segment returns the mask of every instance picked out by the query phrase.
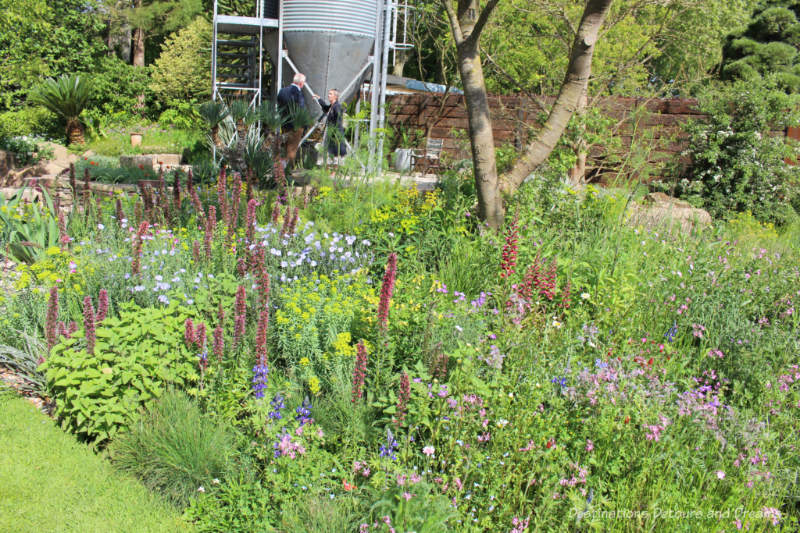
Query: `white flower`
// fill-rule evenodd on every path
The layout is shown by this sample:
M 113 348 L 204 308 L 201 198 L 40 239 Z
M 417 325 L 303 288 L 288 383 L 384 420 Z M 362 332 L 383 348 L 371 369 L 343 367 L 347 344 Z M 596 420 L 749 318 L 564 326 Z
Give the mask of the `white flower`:
M 197 490 L 198 492 L 203 493 L 205 492 L 205 490 L 203 486 L 199 486 Z
M 580 294 L 580 298 L 584 300 L 589 300 L 590 298 L 590 294 L 586 292 L 584 292 Z

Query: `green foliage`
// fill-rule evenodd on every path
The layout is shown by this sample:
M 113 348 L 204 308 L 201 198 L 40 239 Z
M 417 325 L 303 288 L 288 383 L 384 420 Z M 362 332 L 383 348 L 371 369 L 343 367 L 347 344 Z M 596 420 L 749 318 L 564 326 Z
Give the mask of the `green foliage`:
M 227 107 L 222 101 L 207 101 L 200 105 L 198 109 L 198 113 L 206 122 L 209 128 L 218 127 L 223 120 L 228 116 L 229 112 Z
M 172 127 L 184 130 L 191 130 L 200 131 L 202 124 L 202 119 L 194 106 L 186 102 L 176 102 L 174 106 L 167 109 L 159 116 L 158 122 L 161 127 L 165 128 Z
M 53 155 L 52 150 L 43 145 L 37 143 L 37 141 L 26 136 L 12 137 L 4 137 L 0 136 L 0 150 L 7 151 L 13 153 L 17 164 L 24 166 L 34 164 L 44 159 L 49 159 Z
M 772 131 L 781 131 L 788 125 L 796 123 L 796 115 L 791 110 L 796 108 L 796 100 L 779 90 L 771 83 L 757 83 L 753 80 L 737 82 L 729 86 L 709 90 L 701 96 L 700 109 L 709 115 L 706 122 L 690 122 L 684 127 L 689 136 L 687 155 L 691 157 L 691 164 L 679 176 L 675 183 L 658 183 L 658 187 L 668 190 L 698 206 L 706 208 L 715 216 L 726 216 L 734 212 L 750 210 L 758 220 L 782 224 L 790 219 L 794 202 L 800 192 L 800 175 L 797 167 L 786 164 L 783 159 L 794 157 L 794 150 L 782 135 L 772 135 Z
M 192 23 L 168 37 L 162 48 L 161 54 L 153 66 L 151 87 L 158 97 L 170 105 L 180 102 L 187 105 L 210 97 L 211 85 L 210 75 L 211 61 L 210 55 L 211 33 L 211 24 L 202 16 L 195 19 Z
M 115 56 L 105 57 L 100 61 L 96 70 L 89 75 L 91 91 L 90 107 L 95 111 L 91 116 L 98 130 L 103 131 L 112 124 L 112 120 L 119 122 L 123 116 L 129 122 L 133 116 L 154 116 L 155 111 L 158 107 L 154 101 L 155 95 L 150 86 L 151 67 L 135 67 L 126 63 Z M 140 95 L 144 95 L 144 107 L 140 102 Z
M 590 88 L 592 94 L 602 93 L 639 95 L 665 89 L 682 91 L 704 78 L 721 57 L 721 41 L 726 33 L 740 25 L 751 8 L 748 0 L 711 0 L 700 2 L 681 0 L 668 2 L 621 0 L 613 3 L 594 52 Z M 532 3 L 525 0 L 514 0 L 497 6 L 482 38 L 486 53 L 487 86 L 491 92 L 516 93 L 521 89 L 533 94 L 557 94 L 569 59 L 569 54 L 586 2 L 577 0 L 548 0 Z M 422 53 L 429 52 L 430 44 Z
M 233 479 L 225 482 L 218 487 L 213 487 L 193 500 L 184 515 L 185 519 L 193 524 L 197 533 L 215 533 L 221 531 L 257 531 L 266 533 L 276 531 L 274 524 L 277 518 L 272 505 L 272 495 L 260 481 L 251 482 Z
M 385 529 L 372 528 L 373 531 L 391 531 L 394 527 L 402 531 L 422 531 L 434 533 L 444 533 L 452 530 L 452 523 L 457 515 L 446 496 L 440 494 L 432 484 L 421 482 L 409 487 L 395 485 L 388 490 L 377 493 L 376 498 L 370 509 L 370 521 L 376 524 L 386 525 Z M 385 517 L 389 517 L 388 523 Z
M 135 533 L 177 533 L 191 530 L 175 510 L 134 480 L 115 471 L 109 463 L 57 427 L 27 399 L 0 392 L 0 448 L 4 451 L 0 456 L 0 485 L 4 494 L 0 501 L 0 530 L 20 532 L 65 531 L 79 531 L 89 533 L 102 533 L 112 529 Z
M 31 101 L 44 107 L 68 121 L 78 118 L 89 102 L 91 86 L 86 78 L 76 75 L 64 75 L 57 79 L 47 79 L 29 95 Z
M 169 390 L 150 406 L 128 430 L 112 441 L 108 448 L 110 458 L 117 468 L 140 479 L 145 486 L 160 493 L 177 506 L 185 507 L 198 492 L 198 488 L 212 485 L 225 478 L 230 470 L 234 451 L 233 440 L 229 429 L 218 421 L 212 420 L 202 413 L 196 403 L 182 393 Z
M 183 340 L 185 320 L 191 316 L 188 310 L 173 303 L 164 308 L 141 308 L 129 303 L 121 305 L 119 318 L 109 317 L 96 327 L 95 355 L 90 355 L 85 348 L 85 331 L 81 330 L 55 347 L 40 370 L 46 372 L 48 389 L 56 401 L 56 413 L 65 428 L 91 441 L 102 442 L 113 437 L 133 421 L 139 409 L 161 395 L 165 387 L 170 384 L 190 388 L 198 376 L 196 354 L 187 348 Z
M 743 31 L 729 35 L 725 45 L 721 70 L 722 78 L 728 80 L 757 80 L 768 75 L 777 81 L 780 87 L 787 92 L 800 92 L 800 56 L 797 49 L 800 32 L 800 4 L 795 0 L 767 0 L 756 8 L 747 27 Z
M 277 301 L 279 308 L 276 312 L 273 332 L 280 355 L 290 367 L 296 367 L 305 357 L 304 365 L 310 364 L 316 372 L 324 372 L 329 363 L 327 358 L 334 355 L 332 349 L 342 333 L 353 333 L 353 338 L 358 339 L 358 333 L 364 331 L 366 321 L 374 319 L 371 315 L 378 306 L 373 289 L 367 286 L 362 276 L 345 276 L 331 277 L 315 274 L 299 280 L 279 294 Z
M 18 336 L 24 345 L 21 349 L 14 346 L 0 345 L 0 365 L 5 368 L 10 369 L 18 380 L 15 386 L 16 390 L 29 394 L 43 394 L 45 390 L 45 382 L 43 374 L 38 370 L 39 362 L 46 354 L 46 346 L 40 339 L 19 331 L 13 331 L 14 335 Z
M 42 191 L 43 205 L 27 203 L 24 197 L 29 188 L 25 187 L 17 190 L 9 200 L 5 200 L 5 196 L 0 196 L 0 241 L 5 247 L 0 253 L 7 254 L 16 261 L 31 263 L 45 256 L 46 250 L 58 243 L 59 233 L 57 220 L 52 200 L 46 191 Z
M 49 136 L 60 135 L 64 129 L 58 124 L 58 118 L 42 106 L 25 106 L 16 108 L 12 110 L 0 112 L 0 139 L 32 135 L 44 135 Z
M 57 2 L 48 2 L 44 0 L 25 0 L 21 1 L 1 0 L 0 5 L 0 59 L 0 69 L 4 73 L 0 81 L 0 106 L 7 108 L 20 102 L 27 91 L 44 77 L 91 70 L 95 63 L 106 51 L 101 37 L 106 24 L 93 10 L 96 6 L 92 0 L 65 0 Z

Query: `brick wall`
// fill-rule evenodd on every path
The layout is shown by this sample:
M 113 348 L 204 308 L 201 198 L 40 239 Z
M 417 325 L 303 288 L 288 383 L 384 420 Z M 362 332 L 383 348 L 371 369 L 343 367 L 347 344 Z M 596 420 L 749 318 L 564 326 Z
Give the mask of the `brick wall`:
M 604 113 L 618 121 L 613 134 L 619 139 L 621 146 L 620 152 L 625 153 L 630 149 L 634 134 L 640 139 L 651 139 L 652 150 L 648 150 L 648 159 L 654 168 L 666 160 L 672 159 L 686 147 L 679 125 L 690 119 L 703 119 L 696 108 L 697 101 L 693 99 L 645 99 L 612 97 L 603 99 L 596 103 Z M 429 126 L 431 138 L 444 138 L 444 150 L 455 157 L 469 157 L 469 147 L 467 134 L 468 120 L 464 97 L 459 95 L 414 94 L 410 95 L 394 95 L 387 98 L 388 107 L 387 114 L 389 126 L 411 129 L 424 129 Z M 495 142 L 497 146 L 509 143 L 518 147 L 524 146 L 529 128 L 539 126 L 543 109 L 528 97 L 512 96 L 491 96 L 490 103 Z M 594 149 L 589 159 L 588 167 L 603 167 L 603 162 L 597 158 L 603 150 Z M 542 98 L 546 105 L 552 104 L 554 97 Z

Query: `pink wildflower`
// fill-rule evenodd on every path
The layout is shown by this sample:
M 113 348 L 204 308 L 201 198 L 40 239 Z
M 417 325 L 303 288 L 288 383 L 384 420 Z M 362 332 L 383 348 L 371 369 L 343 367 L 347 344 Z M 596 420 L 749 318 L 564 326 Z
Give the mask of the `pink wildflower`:
M 84 298 L 84 309 L 83 313 L 84 317 L 84 327 L 88 353 L 93 355 L 96 340 L 95 323 L 94 321 L 95 313 L 90 295 Z
M 397 267 L 397 254 L 393 252 L 389 256 L 387 263 L 382 285 L 379 305 L 378 310 L 378 319 L 381 331 L 385 331 L 387 327 L 390 301 L 392 296 L 395 282 Z

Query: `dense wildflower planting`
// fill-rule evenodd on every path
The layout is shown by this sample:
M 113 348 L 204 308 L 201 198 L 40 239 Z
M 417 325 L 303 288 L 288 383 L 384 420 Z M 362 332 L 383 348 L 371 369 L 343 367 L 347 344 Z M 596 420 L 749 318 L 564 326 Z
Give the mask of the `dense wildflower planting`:
M 626 225 L 625 198 L 591 188 L 581 193 L 535 181 L 519 192 L 502 233 L 486 231 L 470 214 L 471 199 L 452 188 L 425 194 L 397 187 L 324 187 L 302 195 L 285 185 L 278 194 L 249 191 L 238 174 L 222 172 L 213 187 L 161 184 L 141 197 L 88 198 L 87 207 L 60 219 L 58 240 L 30 265 L 20 266 L 14 295 L 2 297 L 1 342 L 19 346 L 21 331 L 44 339 L 40 370 L 62 426 L 100 449 L 147 423 L 141 414 L 168 390 L 184 391 L 204 414 L 235 436 L 235 458 L 223 473 L 196 486 L 184 517 L 202 531 L 302 530 L 324 515 L 327 526 L 343 531 L 558 531 L 793 530 L 799 517 L 794 488 L 800 461 L 800 343 L 797 304 L 800 299 L 800 270 L 792 230 L 782 235 L 744 215 L 698 234 Z

